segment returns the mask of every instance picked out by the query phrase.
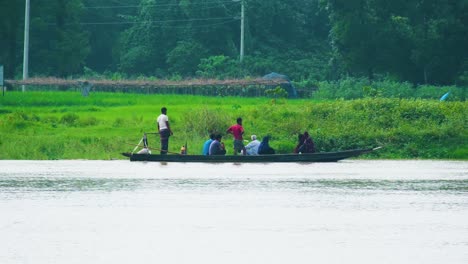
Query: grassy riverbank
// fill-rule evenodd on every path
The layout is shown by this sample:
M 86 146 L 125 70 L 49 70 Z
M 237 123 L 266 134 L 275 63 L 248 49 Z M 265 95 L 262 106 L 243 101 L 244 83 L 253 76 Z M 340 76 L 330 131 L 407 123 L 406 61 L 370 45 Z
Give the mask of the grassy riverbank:
M 121 159 L 120 152 L 131 151 L 144 132 L 155 132 L 155 120 L 162 106 L 168 107 L 168 113 L 174 133 L 170 143 L 170 151 L 178 152 L 182 144 L 188 143 L 189 153 L 199 153 L 209 131 L 224 132 L 229 125 L 233 124 L 238 116 L 243 117 L 246 135 L 256 134 L 259 138 L 269 133 L 272 137 L 271 145 L 282 153 L 291 152 L 295 145 L 298 133 L 308 130 L 314 138 L 319 151 L 329 151 L 378 146 L 385 147 L 367 157 L 376 158 L 468 159 L 468 102 L 441 102 L 434 100 L 414 100 L 373 98 L 345 101 L 275 100 L 264 98 L 212 97 L 173 95 L 154 95 L 111 93 L 93 93 L 87 98 L 76 92 L 10 92 L 0 98 L 0 159 Z M 158 139 L 153 134 L 149 138 L 150 147 L 159 148 Z M 231 153 L 232 137 L 227 135 L 224 139 Z

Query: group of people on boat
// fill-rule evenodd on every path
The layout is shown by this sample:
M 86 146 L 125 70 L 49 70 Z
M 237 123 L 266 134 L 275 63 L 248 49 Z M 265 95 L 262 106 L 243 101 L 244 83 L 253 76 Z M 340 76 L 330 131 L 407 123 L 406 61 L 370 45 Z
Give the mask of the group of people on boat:
M 242 118 L 238 117 L 234 125 L 230 126 L 226 131 L 226 134 L 232 134 L 234 139 L 233 143 L 234 155 L 268 155 L 275 154 L 275 149 L 270 146 L 269 142 L 271 138 L 269 135 L 263 137 L 261 142 L 258 140 L 256 135 L 251 135 L 251 141 L 246 145 L 244 145 L 244 129 L 242 125 Z M 161 145 L 160 154 L 164 155 L 168 153 L 169 137 L 173 135 L 172 131 L 169 124 L 169 119 L 167 115 L 167 108 L 163 107 L 156 121 L 160 137 Z M 204 155 L 226 155 L 226 149 L 220 133 L 212 133 L 207 141 L 204 143 L 202 153 Z M 294 153 L 302 154 L 303 153 L 315 153 L 315 144 L 307 131 L 298 135 L 298 142 L 294 150 Z M 186 147 L 182 146 L 181 153 L 186 154 Z
M 238 117 L 234 125 L 230 126 L 226 131 L 227 134 L 232 134 L 234 138 L 233 145 L 234 155 L 268 155 L 275 154 L 275 149 L 270 146 L 269 143 L 271 137 L 268 135 L 263 137 L 261 142 L 258 140 L 256 135 L 251 135 L 251 141 L 246 145 L 244 145 L 244 130 L 242 124 L 242 118 Z M 204 144 L 202 152 L 203 155 L 226 155 L 226 150 L 225 146 L 222 140 L 222 134 L 210 134 L 210 137 Z M 315 152 L 315 146 L 313 141 L 308 132 L 307 131 L 303 134 L 299 134 L 298 139 L 298 143 L 294 150 L 294 153 L 311 153 Z

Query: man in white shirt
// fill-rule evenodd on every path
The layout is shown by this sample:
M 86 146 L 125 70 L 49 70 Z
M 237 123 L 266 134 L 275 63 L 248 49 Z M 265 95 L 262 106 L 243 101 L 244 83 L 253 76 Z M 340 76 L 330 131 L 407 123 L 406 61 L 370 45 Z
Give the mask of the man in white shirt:
M 160 135 L 161 147 L 160 154 L 163 155 L 167 154 L 168 151 L 169 137 L 170 136 L 174 134 L 170 128 L 169 121 L 167 114 L 167 108 L 162 106 L 161 111 L 161 115 L 159 115 L 156 122 L 158 126 L 158 130 Z
M 256 135 L 252 135 L 251 137 L 252 141 L 248 144 L 245 146 L 246 152 L 247 150 L 247 155 L 258 155 L 258 149 L 261 141 L 257 140 Z

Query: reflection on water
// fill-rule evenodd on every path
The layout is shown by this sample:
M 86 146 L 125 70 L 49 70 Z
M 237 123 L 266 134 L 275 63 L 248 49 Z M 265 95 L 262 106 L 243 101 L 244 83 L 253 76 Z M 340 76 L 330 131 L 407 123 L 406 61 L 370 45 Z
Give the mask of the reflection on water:
M 1 263 L 234 263 L 468 263 L 468 162 L 442 161 L 345 161 L 337 163 L 285 164 L 186 164 L 116 161 L 0 161 L 0 259 Z
M 342 179 L 332 180 L 311 179 L 307 180 L 277 180 L 271 179 L 267 180 L 251 179 L 244 180 L 232 179 L 133 179 L 73 178 L 18 178 L 4 177 L 0 179 L 0 189 L 3 193 L 12 192 L 20 193 L 37 192 L 76 192 L 99 191 L 107 192 L 114 191 L 135 191 L 138 189 L 169 189 L 203 191 L 218 191 L 222 190 L 241 191 L 272 191 L 279 190 L 295 192 L 322 191 L 326 190 L 341 191 L 351 191 L 353 190 L 361 192 L 370 191 L 416 191 L 420 192 L 441 191 L 448 191 L 452 193 L 459 192 L 463 194 L 468 192 L 468 180 L 464 179 L 458 180 L 397 180 L 393 181 L 389 180 L 372 180 L 356 179 L 346 180 Z

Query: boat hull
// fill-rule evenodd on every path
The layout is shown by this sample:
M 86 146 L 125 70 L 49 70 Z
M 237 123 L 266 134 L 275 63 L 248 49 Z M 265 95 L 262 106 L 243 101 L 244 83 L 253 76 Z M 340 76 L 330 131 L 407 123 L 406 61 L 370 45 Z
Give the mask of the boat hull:
M 232 155 L 213 156 L 197 155 L 184 155 L 172 154 L 164 155 L 142 154 L 121 153 L 125 156 L 130 158 L 130 161 L 143 161 L 166 162 L 191 162 L 214 163 L 271 163 L 269 162 L 278 163 L 286 163 L 290 162 L 293 163 L 297 162 L 301 163 L 316 162 L 335 162 L 344 159 L 354 157 L 374 151 L 377 148 L 371 148 L 369 149 L 360 149 L 332 152 L 327 152 L 304 154 L 285 154 L 263 155 L 254 156 Z

